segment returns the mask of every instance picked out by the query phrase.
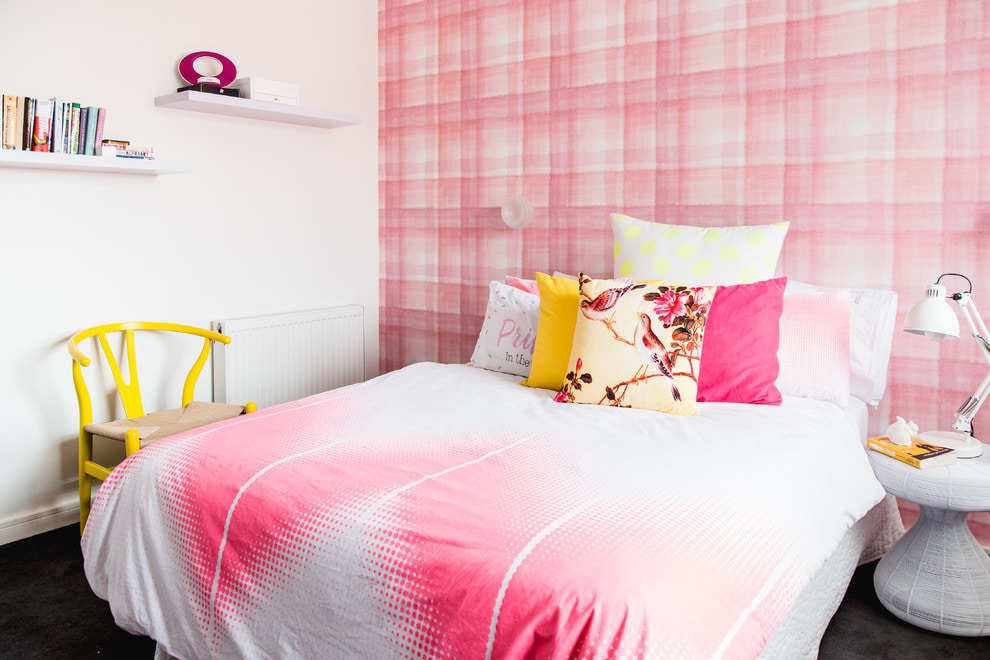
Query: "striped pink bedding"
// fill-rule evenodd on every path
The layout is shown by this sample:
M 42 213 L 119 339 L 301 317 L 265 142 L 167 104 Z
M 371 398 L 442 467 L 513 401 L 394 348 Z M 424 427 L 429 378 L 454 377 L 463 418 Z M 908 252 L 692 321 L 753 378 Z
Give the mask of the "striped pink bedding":
M 109 601 L 119 626 L 152 637 L 176 657 L 514 658 L 519 657 L 756 657 L 811 575 L 832 551 L 845 530 L 882 498 L 852 422 L 833 404 L 789 399 L 780 407 L 701 403 L 696 417 L 551 402 L 551 392 L 520 387 L 516 378 L 463 365 L 418 364 L 365 383 L 255 413 L 158 442 L 123 463 L 100 489 L 82 542 L 88 579 L 96 594 Z

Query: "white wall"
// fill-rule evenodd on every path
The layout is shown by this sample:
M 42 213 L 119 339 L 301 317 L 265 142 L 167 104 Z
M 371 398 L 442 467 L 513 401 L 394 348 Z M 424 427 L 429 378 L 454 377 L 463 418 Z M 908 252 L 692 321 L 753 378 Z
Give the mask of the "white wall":
M 161 160 L 190 161 L 192 173 L 152 176 L 0 168 L 0 297 L 0 400 L 2 475 L 0 482 L 0 544 L 76 520 L 76 440 L 78 417 L 65 340 L 79 329 L 116 320 L 162 320 L 205 326 L 213 319 L 354 303 L 365 307 L 368 376 L 378 370 L 377 3 L 306 0 L 143 3 L 130 0 L 51 0 L 42 7 L 30 2 L 4 3 L 0 59 L 0 92 L 37 97 L 57 96 L 108 109 L 104 136 L 153 147 Z M 178 88 L 177 63 L 185 54 L 201 50 L 220 52 L 237 64 L 238 76 L 249 75 L 300 84 L 302 106 L 361 116 L 362 125 L 327 130 L 154 107 L 154 98 Z M 172 392 L 152 392 L 153 405 L 178 405 L 178 386 Z M 204 372 L 196 397 L 210 397 L 210 376 Z M 150 367 L 168 366 L 164 357 L 152 351 Z

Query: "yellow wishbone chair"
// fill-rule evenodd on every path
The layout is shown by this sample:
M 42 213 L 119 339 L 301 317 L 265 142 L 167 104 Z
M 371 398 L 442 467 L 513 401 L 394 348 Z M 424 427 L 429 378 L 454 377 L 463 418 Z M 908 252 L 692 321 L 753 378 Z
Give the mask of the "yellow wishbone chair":
M 251 401 L 244 406 L 193 401 L 196 382 L 209 356 L 213 342 L 231 343 L 230 337 L 213 331 L 180 324 L 152 322 L 124 322 L 103 325 L 80 331 L 68 340 L 67 347 L 72 359 L 72 373 L 79 406 L 79 473 L 80 533 L 84 530 L 90 509 L 92 479 L 105 480 L 115 466 L 107 467 L 93 461 L 93 444 L 95 438 L 123 441 L 127 457 L 155 440 L 194 428 L 256 410 L 257 406 Z M 185 380 L 182 392 L 181 408 L 145 414 L 140 393 L 135 352 L 135 331 L 173 332 L 202 337 L 203 347 Z M 97 338 L 114 378 L 118 394 L 123 405 L 125 418 L 106 423 L 93 424 L 91 399 L 81 370 L 92 362 L 79 347 L 79 343 L 93 337 Z M 126 382 L 107 338 L 108 333 L 123 333 L 128 375 Z

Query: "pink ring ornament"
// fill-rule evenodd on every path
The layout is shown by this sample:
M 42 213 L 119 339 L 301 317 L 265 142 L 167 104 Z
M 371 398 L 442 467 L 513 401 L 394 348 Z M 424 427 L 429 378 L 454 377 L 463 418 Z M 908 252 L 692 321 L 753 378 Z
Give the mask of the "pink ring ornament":
M 180 62 L 178 68 L 180 76 L 191 85 L 199 83 L 215 84 L 220 87 L 225 87 L 234 81 L 236 77 L 236 67 L 230 59 L 218 53 L 206 51 L 198 51 L 185 56 Z M 196 71 L 194 63 L 201 58 L 212 58 L 220 63 L 222 67 L 221 71 L 215 76 L 205 76 Z

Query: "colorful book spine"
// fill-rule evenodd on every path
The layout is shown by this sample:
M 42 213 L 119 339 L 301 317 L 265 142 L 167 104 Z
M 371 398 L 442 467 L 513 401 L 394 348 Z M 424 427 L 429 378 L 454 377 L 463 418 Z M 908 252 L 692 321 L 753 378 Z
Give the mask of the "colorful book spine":
M 106 108 L 98 108 L 98 115 L 94 143 L 94 153 L 96 147 L 102 144 L 104 127 L 106 115 Z
M 2 97 L 2 149 L 15 149 L 16 141 L 16 137 L 15 133 L 16 127 L 16 117 L 15 117 L 17 101 L 15 95 L 4 94 Z
M 68 153 L 73 154 L 79 154 L 79 145 L 78 141 L 81 115 L 81 107 L 79 103 L 72 103 L 70 131 L 69 132 L 70 144 Z
M 31 151 L 31 133 L 34 129 L 34 99 L 28 96 L 24 97 L 24 119 L 23 124 L 24 128 L 21 139 L 22 148 Z
M 52 115 L 50 144 L 49 151 L 56 153 L 62 153 L 64 141 L 63 121 L 63 105 L 61 101 L 55 97 L 51 97 L 50 101 L 52 105 Z
M 38 99 L 36 103 L 31 150 L 38 152 L 48 152 L 50 148 L 51 114 L 52 101 L 45 99 Z
M 99 108 L 90 106 L 88 109 L 88 114 L 86 134 L 86 144 L 85 155 L 95 155 L 96 136 L 99 117 Z
M 36 102 L 35 98 L 25 97 L 24 109 L 23 146 L 23 150 L 31 150 L 34 124 L 34 113 Z
M 24 125 L 25 117 L 25 104 L 26 98 L 18 95 L 17 100 L 15 120 L 15 150 L 25 150 L 25 129 Z
M 62 153 L 66 154 L 70 153 L 71 143 L 71 137 L 70 130 L 71 124 L 72 104 L 69 102 L 63 102 L 63 136 Z
M 84 155 L 86 152 L 86 141 L 88 118 L 88 107 L 80 106 L 80 115 L 78 131 L 78 147 L 77 154 Z

